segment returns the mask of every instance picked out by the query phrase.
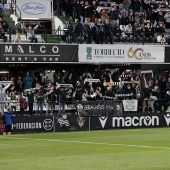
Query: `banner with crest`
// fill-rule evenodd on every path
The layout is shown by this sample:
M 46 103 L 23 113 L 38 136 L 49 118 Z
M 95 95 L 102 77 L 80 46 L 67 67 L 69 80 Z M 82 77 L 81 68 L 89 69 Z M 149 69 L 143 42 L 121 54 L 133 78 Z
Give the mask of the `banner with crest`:
M 122 101 L 106 100 L 103 100 L 99 101 L 86 101 L 80 102 L 76 104 L 76 108 L 77 110 L 78 116 L 91 117 L 95 116 L 99 117 L 106 116 L 104 117 L 113 116 L 122 116 Z

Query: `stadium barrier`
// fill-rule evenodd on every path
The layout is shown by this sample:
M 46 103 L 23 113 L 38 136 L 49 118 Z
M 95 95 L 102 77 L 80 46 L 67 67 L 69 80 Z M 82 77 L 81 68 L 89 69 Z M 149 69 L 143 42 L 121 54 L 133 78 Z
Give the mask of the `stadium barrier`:
M 158 45 L 166 43 L 166 40 L 162 33 L 156 32 L 145 32 L 139 31 L 137 32 L 132 30 L 132 32 L 131 33 L 127 33 L 124 31 L 118 30 L 110 32 L 96 32 L 98 31 L 85 32 L 83 31 L 74 33 L 74 31 L 72 30 L 62 29 L 60 26 L 56 29 L 49 29 L 45 28 L 45 26 L 40 25 L 40 27 L 39 28 L 35 30 L 35 36 L 37 39 L 39 44 L 40 43 L 67 43 L 66 36 L 69 35 L 69 42 L 74 43 L 78 42 L 81 43 L 85 43 L 89 44 L 90 43 L 94 43 L 98 44 L 98 43 L 102 44 L 113 43 L 128 43 L 151 44 L 156 44 Z M 9 28 L 8 32 L 6 33 L 7 41 L 8 42 L 14 42 L 16 35 L 16 30 L 12 28 Z M 32 42 L 27 38 L 27 29 L 23 29 L 21 35 L 21 43 L 28 43 Z M 160 39 L 158 36 L 158 34 L 162 35 Z
M 164 110 L 165 105 L 165 100 L 156 101 L 159 103 L 161 110 L 157 112 L 146 113 L 142 113 L 141 110 L 142 105 L 137 103 L 132 100 L 124 100 L 129 102 L 124 105 L 122 101 L 104 100 L 102 101 L 90 101 L 72 104 L 73 107 L 67 110 L 63 116 L 59 116 L 55 113 L 48 115 L 41 115 L 29 116 L 26 114 L 22 116 L 18 116 L 14 114 L 13 118 L 12 133 L 30 133 L 49 132 L 72 131 L 79 131 L 112 129 L 137 128 L 166 127 L 170 127 L 170 114 L 168 110 Z M 3 133 L 5 125 L 4 124 L 3 115 L 0 118 L 0 132 Z M 125 106 L 130 105 L 132 110 L 125 110 Z M 134 110 L 134 106 L 138 106 Z M 82 111 L 82 108 L 84 112 L 85 110 L 85 115 Z M 144 101 L 138 101 L 141 103 Z
M 98 130 L 115 129 L 145 128 L 151 128 L 166 127 L 170 127 L 170 113 L 158 113 L 160 114 L 152 113 L 153 114 L 145 113 L 136 113 L 132 114 L 125 114 L 124 116 L 120 116 L 98 117 L 78 117 L 75 115 L 70 115 L 61 117 L 53 116 L 44 116 L 30 117 L 26 116 L 22 117 L 14 117 L 13 119 L 12 132 L 13 134 L 18 133 L 27 133 L 54 132 L 76 131 Z M 4 131 L 4 123 L 1 119 L 0 124 L 0 132 L 3 133 Z

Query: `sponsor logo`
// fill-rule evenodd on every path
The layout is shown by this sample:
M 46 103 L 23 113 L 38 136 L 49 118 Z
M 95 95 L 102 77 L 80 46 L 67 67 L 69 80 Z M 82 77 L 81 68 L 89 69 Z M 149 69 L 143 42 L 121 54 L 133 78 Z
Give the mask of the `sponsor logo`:
M 159 117 L 157 116 L 143 116 L 139 117 L 135 116 L 133 117 L 113 117 L 112 120 L 112 127 L 129 127 L 133 126 L 135 127 L 150 126 L 159 126 Z
M 45 130 L 51 130 L 53 127 L 53 123 L 52 119 L 45 119 L 43 122 L 43 126 Z
M 83 105 L 81 104 L 79 104 L 76 106 L 77 110 L 78 116 L 82 115 L 83 111 Z
M 94 55 L 101 56 L 121 56 L 125 54 L 123 53 L 125 53 L 123 49 L 94 49 Z
M 86 51 L 87 53 L 87 60 L 91 60 L 92 58 L 92 53 L 91 55 L 92 51 L 92 48 L 91 47 L 87 47 Z
M 101 48 L 97 49 L 98 48 L 92 49 L 92 47 L 87 47 L 86 50 L 87 55 L 86 56 L 87 60 L 92 60 L 92 58 L 94 54 L 94 58 L 124 58 L 125 51 L 122 49 L 99 49 Z M 93 53 L 93 55 L 91 54 Z
M 68 120 L 66 115 L 63 115 L 61 119 L 60 117 L 58 120 L 58 124 L 59 123 L 61 127 L 64 126 L 69 127 L 70 125 L 69 121 Z
M 108 118 L 106 117 L 99 117 L 100 122 L 103 129 L 104 129 L 106 122 Z
M 12 129 L 21 130 L 29 130 L 38 129 L 42 129 L 42 123 L 40 122 L 28 122 L 30 123 L 26 122 L 24 123 L 13 123 L 12 125 Z
M 83 117 L 78 117 L 77 120 L 78 125 L 81 127 L 83 127 L 83 126 L 85 122 L 85 118 Z
M 145 52 L 142 48 L 138 48 L 135 50 L 132 49 L 132 46 L 128 51 L 128 57 L 131 58 L 136 58 L 137 60 L 141 60 L 145 58 L 146 59 L 151 59 L 151 57 L 152 57 L 150 52 Z
M 168 127 L 169 125 L 170 127 L 170 114 L 169 113 L 165 115 L 164 116 Z
M 46 7 L 42 4 L 33 2 L 29 3 L 27 3 L 21 6 L 21 9 L 24 13 L 32 15 L 38 15 L 44 13 L 46 11 Z
M 5 45 L 4 48 L 4 55 L 3 60 L 7 61 L 8 62 L 19 62 L 26 61 L 39 62 L 37 61 L 46 62 L 58 62 L 59 60 L 60 54 L 58 54 L 59 52 L 59 47 L 55 45 L 53 46 L 47 46 L 43 45 L 39 46 L 35 46 L 29 45 L 31 46 L 19 45 Z
M 72 126 L 68 129 L 71 131 L 73 131 L 77 130 L 77 127 L 76 126 Z
M 57 54 L 59 51 L 59 47 L 57 46 L 52 46 L 51 49 L 46 50 L 48 49 L 46 48 L 50 46 L 43 46 L 45 45 L 39 46 L 39 48 L 36 47 L 38 46 L 31 46 L 33 45 L 27 46 L 23 46 L 28 48 L 26 49 L 24 48 L 20 45 L 18 45 L 17 48 L 17 52 L 21 54 L 25 53 L 24 49 L 27 50 L 28 54 L 33 54 L 33 55 L 38 52 L 42 54 L 48 54 L 49 52 L 53 54 Z M 4 46 L 5 48 L 5 52 L 6 54 L 10 54 L 14 53 L 14 52 L 16 48 L 16 46 L 10 45 L 6 45 Z

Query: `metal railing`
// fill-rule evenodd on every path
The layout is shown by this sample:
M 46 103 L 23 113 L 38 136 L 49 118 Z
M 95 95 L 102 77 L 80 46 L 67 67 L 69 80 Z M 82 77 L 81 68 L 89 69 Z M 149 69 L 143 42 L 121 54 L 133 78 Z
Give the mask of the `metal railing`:
M 14 13 L 18 19 L 21 19 L 21 11 L 16 4 L 16 0 L 11 0 L 11 11 L 15 10 L 14 11 Z
M 25 107 L 24 108 L 24 114 L 22 115 L 29 115 L 31 110 L 32 112 L 32 114 L 36 116 L 37 114 L 37 116 L 41 114 L 43 115 L 51 115 L 56 114 L 57 116 L 59 109 L 59 102 L 55 101 L 51 102 L 50 101 L 46 101 L 46 102 L 39 102 L 24 102 Z M 4 112 L 8 109 L 6 108 L 10 108 L 11 111 L 14 116 L 20 115 L 21 110 L 21 106 L 20 102 L 16 101 L 18 102 L 3 101 L 5 102 L 0 102 L 0 112 L 1 114 L 1 109 L 4 108 Z M 75 102 L 72 102 L 64 101 L 65 105 L 65 112 L 75 112 L 76 108 L 76 106 Z M 43 105 L 42 106 L 42 109 L 43 107 L 42 113 L 38 112 L 41 111 L 37 109 L 38 104 Z M 32 109 L 30 108 L 29 107 L 30 104 L 32 104 Z
M 123 104 L 122 100 L 114 100 L 114 102 L 122 102 L 122 107 L 121 109 L 123 114 L 126 113 L 153 113 L 170 112 L 170 101 L 165 99 L 160 99 L 162 100 L 147 100 L 149 101 L 142 100 L 138 100 L 137 109 L 137 111 L 124 111 Z M 52 102 L 48 101 L 49 102 L 44 102 L 42 103 L 43 109 L 42 115 L 57 115 L 59 111 L 59 102 L 55 101 Z M 5 101 L 4 102 L 0 102 L 0 111 L 1 113 L 1 108 L 4 108 L 4 110 L 5 112 L 7 108 L 10 108 L 12 111 L 13 115 L 17 115 L 16 116 L 20 115 L 20 111 L 21 111 L 19 102 L 15 102 Z M 65 101 L 62 103 L 65 103 L 65 112 L 63 113 L 71 113 L 75 114 L 77 111 L 77 104 L 79 104 L 82 102 L 70 101 Z M 33 102 L 32 115 L 35 116 L 39 116 L 40 114 L 38 109 L 37 111 L 37 106 L 39 102 Z M 30 113 L 29 102 L 25 102 L 25 107 L 23 116 L 24 115 L 29 115 Z M 90 102 L 90 100 L 89 102 L 88 100 L 88 106 Z M 95 102 L 93 101 L 91 101 L 91 102 Z M 3 107 L 1 106 L 3 105 Z M 152 109 L 154 108 L 154 110 Z M 152 107 L 153 105 L 153 108 Z
M 162 40 L 158 41 L 156 36 L 161 35 L 157 32 L 151 32 L 147 33 L 139 32 L 138 33 L 134 32 L 130 34 L 127 34 L 121 31 L 117 32 L 109 32 L 109 36 L 108 37 L 108 33 L 102 32 L 92 32 L 88 34 L 84 33 L 85 32 L 76 33 L 72 32 L 68 33 L 67 30 L 62 30 L 59 26 L 56 30 L 48 29 L 44 28 L 39 28 L 35 31 L 35 35 L 38 39 L 38 43 L 69 43 L 67 42 L 68 34 L 70 39 L 70 43 L 74 43 L 93 44 L 100 44 L 127 43 L 146 44 L 162 44 L 166 43 L 166 38 L 163 33 L 162 35 L 161 33 Z M 16 30 L 14 29 L 9 29 L 7 33 L 6 34 L 7 38 L 7 42 L 13 42 L 15 38 L 16 34 L 15 35 Z M 28 42 L 26 30 L 23 30 L 21 34 L 21 42 Z

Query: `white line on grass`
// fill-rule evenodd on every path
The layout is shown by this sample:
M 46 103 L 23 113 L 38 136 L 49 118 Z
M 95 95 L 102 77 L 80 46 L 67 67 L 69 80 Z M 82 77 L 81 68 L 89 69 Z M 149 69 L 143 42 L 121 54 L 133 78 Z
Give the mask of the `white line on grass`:
M 2 136 L 4 137 L 0 137 L 1 138 L 10 138 L 18 140 L 28 140 L 39 141 L 54 142 L 70 143 L 74 143 L 85 144 L 102 145 L 111 146 L 116 146 L 131 147 L 141 148 L 156 149 L 161 149 L 170 150 L 170 147 L 160 147 L 152 146 L 138 145 L 122 144 L 117 144 L 105 143 L 91 142 L 75 141 L 58 140 L 42 139 L 25 138 L 18 138 L 10 136 L 11 137 L 7 136 Z

